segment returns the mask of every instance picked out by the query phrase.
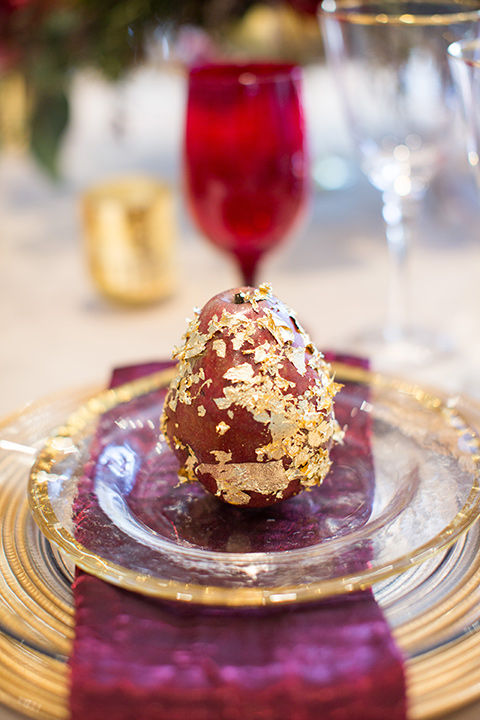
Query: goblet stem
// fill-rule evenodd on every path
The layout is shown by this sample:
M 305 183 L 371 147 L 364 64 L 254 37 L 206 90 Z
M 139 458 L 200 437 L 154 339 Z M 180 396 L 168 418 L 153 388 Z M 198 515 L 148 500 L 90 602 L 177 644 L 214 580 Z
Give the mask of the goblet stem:
M 387 319 L 384 333 L 385 339 L 389 342 L 398 342 L 406 339 L 410 316 L 409 300 L 410 296 L 409 287 L 409 262 L 412 228 L 418 214 L 418 201 L 411 197 L 400 197 L 396 193 L 385 191 L 382 196 L 383 200 L 383 216 L 385 223 L 390 265 L 387 312 Z
M 253 255 L 240 255 L 238 258 L 238 262 L 242 276 L 244 286 L 254 287 L 257 280 L 257 275 L 259 260 L 258 254 Z
M 386 371 L 408 371 L 413 368 L 425 366 L 434 360 L 444 358 L 451 354 L 452 348 L 450 340 L 442 334 L 411 324 L 409 283 L 410 279 L 410 253 L 412 236 L 417 222 L 422 194 L 404 197 L 388 191 L 383 193 L 383 216 L 385 221 L 390 265 L 387 310 L 387 317 L 381 332 L 368 332 L 358 338 L 358 349 L 370 357 L 376 368 Z

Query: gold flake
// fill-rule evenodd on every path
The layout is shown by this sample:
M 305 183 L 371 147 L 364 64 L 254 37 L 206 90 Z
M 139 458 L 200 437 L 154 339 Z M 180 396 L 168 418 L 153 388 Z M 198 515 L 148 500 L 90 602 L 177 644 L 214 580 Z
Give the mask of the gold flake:
M 286 355 L 288 359 L 295 367 L 300 375 L 304 376 L 306 372 L 305 349 L 302 347 L 295 347 L 291 346 L 286 349 Z
M 257 321 L 260 326 L 268 330 L 272 335 L 281 348 L 286 342 L 293 342 L 294 338 L 294 332 L 286 325 L 284 320 L 269 309 L 268 308 L 263 316 L 259 317 Z
M 201 355 L 204 352 L 208 336 L 197 332 L 197 333 L 190 335 L 186 343 L 185 348 L 183 352 L 183 356 L 187 359 Z
M 244 295 L 244 302 L 250 302 L 255 310 L 258 311 L 258 301 L 269 299 L 272 297 L 272 287 L 270 283 L 263 283 L 257 288 L 253 289 L 253 291 L 247 291 Z
M 229 408 L 232 403 L 232 400 L 226 397 L 222 398 L 214 398 L 214 401 L 217 406 L 220 410 L 225 410 Z
M 212 346 L 213 350 L 217 353 L 218 357 L 225 358 L 226 354 L 226 344 L 224 340 L 222 339 L 217 339 L 213 341 Z
M 348 426 L 346 425 L 342 429 L 338 424 L 336 429 L 332 436 L 332 439 L 334 443 L 343 444 L 343 443 Z
M 259 423 L 268 424 L 270 420 L 270 414 L 267 410 L 263 410 L 260 412 L 254 412 L 253 415 L 254 419 Z
M 289 415 L 283 412 L 272 412 L 268 428 L 270 430 L 272 438 L 272 442 L 276 442 L 284 438 L 293 436 L 297 431 L 297 424 Z
M 230 381 L 235 383 L 242 382 L 247 382 L 251 381 L 254 375 L 254 371 L 252 365 L 249 363 L 243 363 L 243 364 L 231 367 L 224 373 L 223 378 Z
M 208 333 L 210 337 L 214 337 L 213 336 L 217 331 L 221 330 L 221 326 L 219 323 L 219 319 L 217 315 L 215 314 L 210 320 L 208 327 Z
M 204 417 L 206 414 L 206 410 L 204 406 L 203 405 L 199 405 L 197 408 L 197 413 L 199 417 Z
M 259 297 L 260 295 L 260 299 L 267 299 L 272 297 L 272 287 L 270 283 L 262 283 L 259 287 L 258 292 Z
M 269 356 L 271 349 L 271 345 L 266 341 L 261 345 L 257 346 L 254 351 L 254 362 L 261 363 L 267 360 Z
M 245 330 L 241 331 L 243 330 L 238 329 L 234 335 L 232 339 L 232 345 L 234 350 L 237 351 L 241 349 L 246 339 L 247 335 Z
M 194 452 L 191 447 L 182 443 L 175 436 L 174 440 L 176 448 L 181 448 L 187 452 L 187 459 L 183 467 L 179 468 L 179 476 L 180 482 L 190 482 L 196 480 L 196 476 L 194 470 L 197 465 L 198 465 L 198 461 Z
M 216 431 L 219 435 L 223 435 L 231 428 L 228 424 L 223 421 L 219 422 L 216 427 Z
M 225 451 L 221 450 L 213 450 L 209 452 L 214 455 L 216 462 L 222 464 L 228 463 L 231 459 L 232 457 L 232 453 L 230 452 Z
M 319 447 L 324 443 L 325 439 L 325 430 L 327 429 L 327 425 L 326 420 L 317 427 L 309 431 L 308 436 L 308 444 L 312 447 Z
M 222 496 L 229 504 L 244 505 L 250 503 L 250 497 L 246 491 L 252 491 L 268 497 L 273 494 L 283 493 L 290 481 L 286 473 L 281 460 L 280 461 L 261 463 L 257 462 L 245 463 L 232 463 L 219 461 L 215 464 L 201 464 L 197 469 L 197 474 L 210 473 L 214 478 L 217 485 L 217 494 Z

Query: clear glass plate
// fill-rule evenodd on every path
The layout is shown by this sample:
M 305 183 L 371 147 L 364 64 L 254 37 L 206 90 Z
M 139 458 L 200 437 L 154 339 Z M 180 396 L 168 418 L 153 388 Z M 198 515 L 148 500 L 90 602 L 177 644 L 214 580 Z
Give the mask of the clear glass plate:
M 176 461 L 158 429 L 165 388 L 171 376 L 168 371 L 101 393 L 80 407 L 48 441 L 31 471 L 30 502 L 33 515 L 43 532 L 69 555 L 82 569 L 129 589 L 166 598 L 215 604 L 242 605 L 300 601 L 363 588 L 424 561 L 452 544 L 476 519 L 480 508 L 478 436 L 455 406 L 434 394 L 363 369 L 337 363 L 336 378 L 345 385 L 336 401 L 337 414 L 352 427 L 367 422 L 371 453 L 348 428 L 343 446 L 337 447 L 331 471 L 323 485 L 261 512 L 230 507 L 209 495 L 197 484 L 179 484 Z
M 36 720 L 68 720 L 68 659 L 74 632 L 74 618 L 70 586 L 73 578 L 73 564 L 70 558 L 41 532 L 30 513 L 27 489 L 32 465 L 49 437 L 58 435 L 67 418 L 75 415 L 78 406 L 87 407 L 92 396 L 97 397 L 95 388 L 69 390 L 29 406 L 0 423 L 0 702 Z M 480 524 L 476 523 L 449 546 L 440 550 L 423 562 L 374 584 L 374 593 L 390 624 L 396 639 L 405 656 L 410 720 L 426 720 L 440 717 L 480 697 Z M 394 396 L 405 391 L 409 399 L 415 394 L 421 404 L 438 408 L 451 408 L 467 426 L 480 429 L 480 406 L 469 398 L 458 398 L 454 401 L 439 393 L 434 393 L 371 375 L 369 385 L 387 385 Z

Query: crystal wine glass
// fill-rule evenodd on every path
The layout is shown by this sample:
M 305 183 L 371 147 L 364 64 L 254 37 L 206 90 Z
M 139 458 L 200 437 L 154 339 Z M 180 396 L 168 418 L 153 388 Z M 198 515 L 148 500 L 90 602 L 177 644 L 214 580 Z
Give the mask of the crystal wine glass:
M 460 103 L 460 109 L 463 116 L 462 128 L 465 141 L 465 148 L 469 164 L 472 170 L 472 175 L 476 182 L 477 188 L 480 192 L 480 37 L 472 40 L 458 41 L 449 46 L 448 51 L 449 60 Z M 469 394 L 480 395 L 479 358 L 474 355 L 470 358 L 471 368 L 466 374 L 465 385 Z
M 448 49 L 449 61 L 460 101 L 460 105 L 464 119 L 464 125 L 466 133 L 466 147 L 469 164 L 473 169 L 477 184 L 480 188 L 480 51 L 480 38 L 470 40 L 465 40 L 452 43 Z
M 448 0 L 373 0 L 365 4 L 358 0 L 324 0 L 318 13 L 325 40 L 327 60 L 337 79 L 355 146 L 359 152 L 362 168 L 371 183 L 381 192 L 391 270 L 386 324 L 383 330 L 363 339 L 363 347 L 386 367 L 423 365 L 440 356 L 447 348 L 441 344 L 445 336 L 412 326 L 409 315 L 408 264 L 410 240 L 422 199 L 431 181 L 446 160 L 455 125 L 455 93 L 447 55 L 447 46 L 454 40 L 474 34 L 478 24 L 480 3 Z
M 301 91 L 301 71 L 297 66 L 273 63 L 213 64 L 192 68 L 189 72 L 184 156 L 185 190 L 188 207 L 196 224 L 207 239 L 236 258 L 245 285 L 256 285 L 258 265 L 262 257 L 285 238 L 302 215 L 308 195 L 309 175 Z

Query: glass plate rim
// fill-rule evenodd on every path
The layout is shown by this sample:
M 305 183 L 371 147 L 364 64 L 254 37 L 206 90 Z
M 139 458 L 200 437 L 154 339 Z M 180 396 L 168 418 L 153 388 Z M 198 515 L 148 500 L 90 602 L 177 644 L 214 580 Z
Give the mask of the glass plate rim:
M 105 389 L 95 394 L 68 417 L 65 423 L 52 434 L 36 458 L 30 474 L 28 486 L 28 499 L 33 518 L 45 536 L 63 550 L 79 568 L 112 584 L 146 595 L 171 600 L 211 605 L 237 607 L 304 602 L 369 588 L 375 583 L 397 574 L 447 548 L 472 526 L 478 517 L 480 509 L 479 455 L 474 481 L 467 500 L 451 522 L 427 542 L 419 546 L 414 555 L 408 554 L 385 566 L 304 585 L 264 587 L 240 587 L 228 588 L 211 585 L 201 585 L 159 578 L 130 569 L 104 558 L 82 546 L 64 526 L 58 521 L 48 495 L 48 472 L 60 452 L 58 440 L 69 439 L 80 429 L 103 413 L 123 403 L 167 385 L 175 372 L 172 367 L 129 382 L 115 388 Z M 406 380 L 342 362 L 333 361 L 331 364 L 337 378 L 379 387 L 384 387 L 412 396 L 422 404 L 432 410 L 454 409 L 449 397 L 439 391 L 431 390 Z M 290 558 L 298 551 L 287 551 Z M 252 553 L 252 563 L 256 556 L 263 553 Z M 235 554 L 223 553 L 223 557 Z M 467 421 L 466 426 L 474 432 Z
M 465 3 L 468 7 L 443 13 L 439 12 L 411 14 L 413 13 L 395 11 L 395 4 L 393 3 L 394 11 L 390 13 L 386 10 L 388 3 L 382 2 L 385 7 L 385 12 L 371 10 L 366 12 L 354 12 L 351 8 L 357 8 L 360 3 L 356 0 L 326 0 L 320 3 L 318 10 L 319 19 L 332 19 L 354 25 L 377 26 L 445 26 L 456 23 L 477 21 L 480 16 L 480 8 L 474 0 Z M 445 5 L 454 5 L 444 0 Z

